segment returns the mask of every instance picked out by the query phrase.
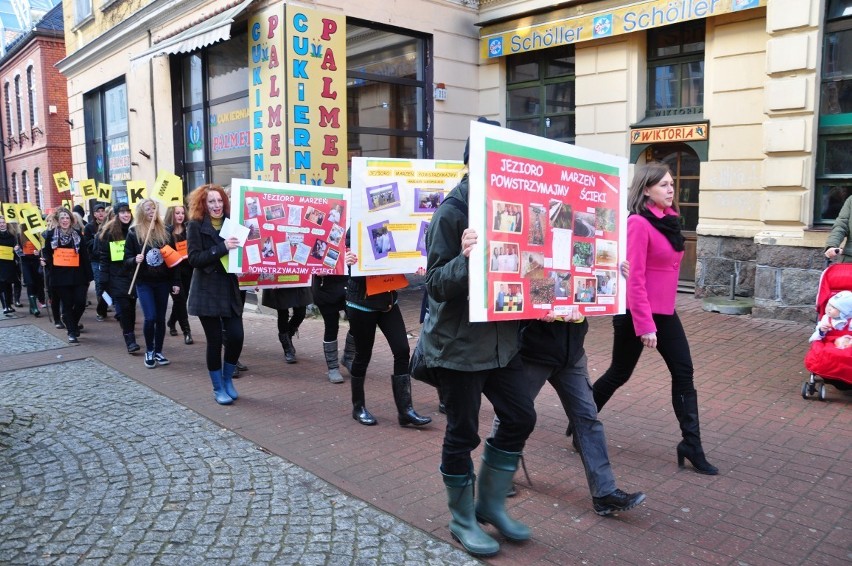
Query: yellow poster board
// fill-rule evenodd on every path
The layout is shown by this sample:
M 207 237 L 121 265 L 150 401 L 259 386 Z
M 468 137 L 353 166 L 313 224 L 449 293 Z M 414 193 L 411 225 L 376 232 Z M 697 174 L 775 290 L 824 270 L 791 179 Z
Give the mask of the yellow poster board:
M 58 192 L 66 192 L 71 190 L 71 185 L 69 177 L 66 171 L 61 171 L 63 172 L 54 173 L 53 176 L 56 187 Z

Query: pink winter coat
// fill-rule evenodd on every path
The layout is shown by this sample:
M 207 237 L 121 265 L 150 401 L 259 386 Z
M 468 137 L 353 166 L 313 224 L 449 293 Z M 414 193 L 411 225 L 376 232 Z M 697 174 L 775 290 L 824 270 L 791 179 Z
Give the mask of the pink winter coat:
M 648 220 L 637 214 L 632 214 L 627 221 L 627 258 L 630 263 L 630 270 L 627 282 L 627 308 L 631 311 L 636 336 L 656 332 L 656 326 L 652 318 L 653 314 L 670 315 L 674 313 L 680 266 L 684 253 L 675 251 L 665 236 L 652 226 Z M 663 214 L 676 215 L 677 213 L 670 207 L 664 213 L 655 207 L 648 207 L 657 216 L 662 218 Z

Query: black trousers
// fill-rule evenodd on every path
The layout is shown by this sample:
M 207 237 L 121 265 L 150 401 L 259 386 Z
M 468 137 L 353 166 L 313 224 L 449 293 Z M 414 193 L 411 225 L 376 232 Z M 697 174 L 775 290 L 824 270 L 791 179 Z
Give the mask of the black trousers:
M 471 471 L 473 466 L 470 454 L 481 442 L 478 432 L 482 394 L 490 401 L 500 422 L 496 436 L 490 441 L 494 447 L 507 452 L 521 452 L 536 423 L 534 400 L 524 374 L 521 356 L 517 354 L 506 367 L 474 372 L 465 372 L 441 368 L 435 368 L 440 380 L 440 388 L 447 412 L 447 422 L 442 450 L 441 469 L 447 475 L 464 475 Z
M 345 301 L 342 300 L 337 303 L 328 303 L 316 304 L 323 319 L 324 325 L 324 333 L 323 338 L 324 342 L 330 342 L 338 339 L 340 312 L 345 310 Z
M 614 332 L 611 366 L 594 384 L 594 398 L 599 412 L 618 388 L 625 384 L 631 376 L 645 348 L 641 342 L 641 338 L 635 334 L 632 316 L 629 309 L 626 314 L 614 316 L 612 321 Z M 676 312 L 671 315 L 654 314 L 653 319 L 657 329 L 657 349 L 662 356 L 671 375 L 672 383 L 672 395 L 682 395 L 694 392 L 694 371 L 688 342 L 681 322 Z
M 408 374 L 410 350 L 404 321 L 399 307 L 396 303 L 388 312 L 364 311 L 350 307 L 346 308 L 350 324 L 350 331 L 355 339 L 356 352 L 351 371 L 352 377 L 364 377 L 371 359 L 377 328 L 381 330 L 389 345 L 393 356 L 393 371 L 394 375 Z
M 52 288 L 61 304 L 61 315 L 66 328 L 69 333 L 79 333 L 78 327 L 79 321 L 86 307 L 88 284 L 83 285 L 59 286 Z

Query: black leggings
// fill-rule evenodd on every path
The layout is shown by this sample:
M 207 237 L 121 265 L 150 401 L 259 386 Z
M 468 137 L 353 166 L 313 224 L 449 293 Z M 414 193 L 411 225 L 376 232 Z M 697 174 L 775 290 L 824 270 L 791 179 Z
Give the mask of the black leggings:
M 615 315 L 612 320 L 614 335 L 611 366 L 593 385 L 594 398 L 599 412 L 616 390 L 626 383 L 632 375 L 640 357 L 645 349 L 640 337 L 636 335 L 631 314 L 629 310 L 623 315 Z M 688 342 L 680 320 L 676 312 L 671 315 L 653 314 L 653 320 L 656 326 L 657 344 L 656 348 L 663 358 L 671 375 L 672 396 L 694 393 L 694 371 Z
M 288 308 L 281 309 L 277 309 L 277 325 L 279 333 L 287 333 L 291 336 L 295 334 L 301 324 L 304 320 L 306 315 L 306 306 L 299 306 L 297 307 L 292 307 L 293 313 L 292 317 L 290 317 Z
M 389 312 L 364 311 L 349 307 L 347 311 L 350 323 L 350 331 L 355 338 L 356 352 L 352 365 L 351 376 L 356 377 L 364 377 L 371 358 L 376 334 L 377 327 L 381 330 L 389 345 L 393 356 L 393 371 L 394 375 L 408 374 L 408 370 L 410 350 L 404 322 L 399 306 L 395 304 Z
M 345 309 L 345 302 L 341 301 L 338 303 L 316 305 L 320 312 L 324 322 L 324 333 L 323 338 L 324 342 L 332 342 L 338 339 L 340 311 Z
M 198 316 L 207 340 L 206 359 L 208 371 L 216 371 L 222 369 L 222 358 L 223 334 L 227 334 L 227 338 L 224 342 L 224 363 L 236 364 L 239 359 L 243 345 L 244 337 L 243 322 L 241 317 L 214 317 Z

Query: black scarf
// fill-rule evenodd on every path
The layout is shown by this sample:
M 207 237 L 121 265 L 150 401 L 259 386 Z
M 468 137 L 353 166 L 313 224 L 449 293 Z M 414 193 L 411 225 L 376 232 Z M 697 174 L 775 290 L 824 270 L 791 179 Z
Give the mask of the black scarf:
M 662 218 L 657 217 L 651 210 L 645 208 L 639 214 L 650 222 L 652 226 L 665 236 L 675 251 L 679 252 L 684 251 L 685 247 L 684 245 L 685 239 L 681 232 L 679 216 L 665 214 Z

